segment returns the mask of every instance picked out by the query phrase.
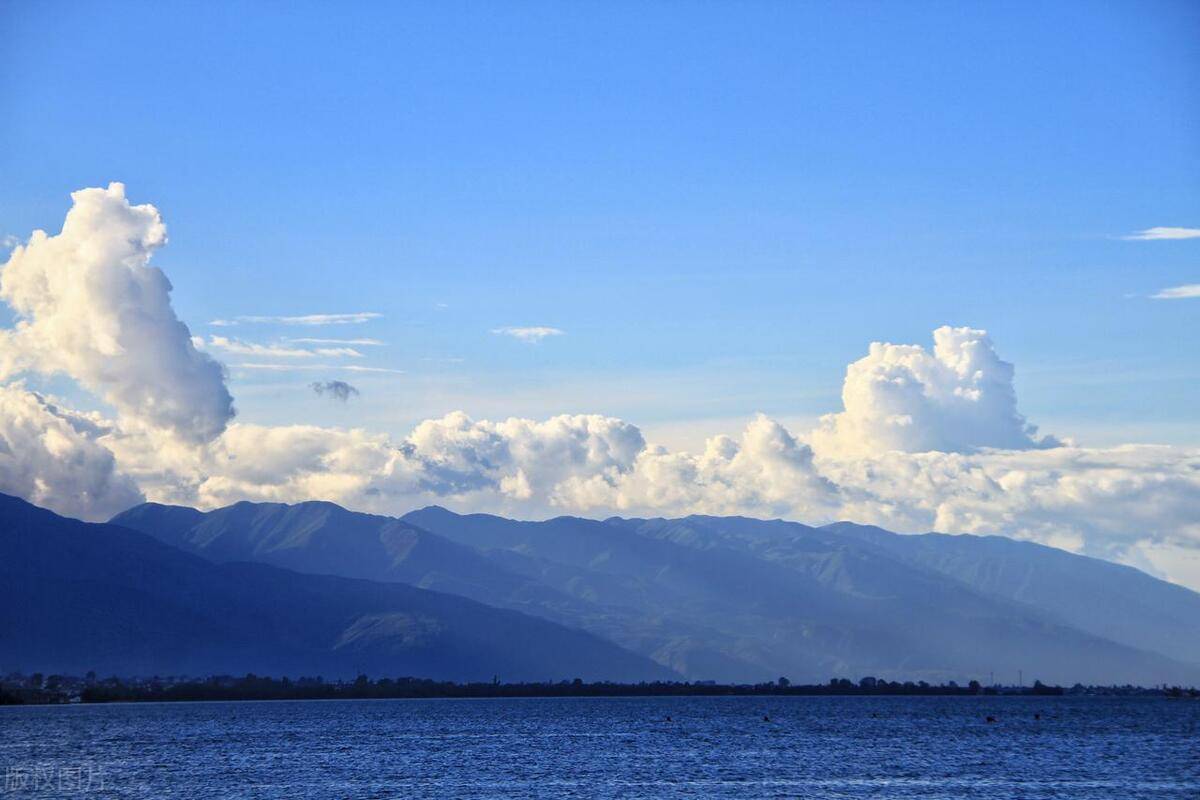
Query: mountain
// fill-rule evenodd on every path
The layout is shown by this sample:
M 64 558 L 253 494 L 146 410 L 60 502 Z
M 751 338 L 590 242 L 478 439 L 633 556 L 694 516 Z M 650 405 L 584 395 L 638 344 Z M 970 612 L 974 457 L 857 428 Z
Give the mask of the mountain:
M 930 534 L 900 536 L 875 527 L 842 522 L 826 527 L 842 536 L 861 538 L 911 564 L 925 567 L 991 594 L 1045 609 L 1080 630 L 1193 663 L 1200 663 L 1200 594 L 1178 585 L 1158 580 L 1132 567 L 1077 555 L 1043 545 L 993 536 Z
M 584 606 L 569 596 L 505 568 L 472 548 L 391 517 L 352 512 L 329 502 L 311 502 L 292 504 L 242 502 L 205 513 L 192 508 L 146 503 L 120 513 L 109 522 L 146 533 L 168 544 L 212 560 L 258 562 L 302 572 L 402 583 L 471 598 L 484 603 L 534 613 L 550 619 L 570 620 L 585 612 Z
M 904 677 L 939 679 L 986 678 L 992 672 L 1014 682 L 1020 669 L 1027 676 L 1056 681 L 1155 683 L 1176 680 L 1193 683 L 1200 675 L 1200 664 L 1174 654 L 1184 652 L 1167 636 L 1120 639 L 1096 633 L 1104 624 L 1097 618 L 1085 630 L 1072 623 L 1056 605 L 1042 606 L 911 559 L 899 558 L 894 550 L 861 536 L 848 535 L 844 524 L 817 528 L 791 522 L 697 515 L 680 519 L 611 519 L 601 522 L 564 517 L 544 522 L 520 522 L 482 514 L 460 515 L 433 506 L 405 515 L 405 520 L 466 544 L 517 554 L 522 562 L 539 561 L 548 580 L 557 575 L 546 564 L 586 571 L 596 586 L 603 579 L 625 578 L 623 601 L 664 624 L 657 632 L 668 635 L 657 649 L 648 649 L 629 636 L 615 639 L 695 678 L 722 661 L 738 675 L 777 673 L 808 680 L 824 675 Z M 1126 616 L 1142 623 L 1143 634 L 1166 618 L 1197 620 L 1192 614 L 1200 595 L 1129 569 L 1047 548 L 1037 548 L 1030 556 L 1049 555 L 1095 594 L 1103 594 L 1108 568 L 1131 571 L 1156 589 L 1145 598 L 1173 602 L 1169 611 L 1143 603 L 1123 605 Z M 894 544 L 910 537 L 873 529 Z M 683 636 L 673 623 L 691 624 L 693 631 Z M 1055 573 L 1047 568 L 1039 573 L 1052 585 Z M 615 593 L 605 597 L 610 602 L 623 602 Z M 1053 594 L 1048 586 L 1038 596 Z
M 1048 548 L 1022 550 L 1038 580 L 1016 592 L 1013 580 L 975 580 L 973 575 L 1010 574 L 991 566 L 997 556 L 976 537 L 951 537 L 974 553 L 974 574 L 963 557 L 942 559 L 907 551 L 906 536 L 839 525 L 816 528 L 791 522 L 697 516 L 680 519 L 585 519 L 563 517 L 541 522 L 516 521 L 485 514 L 458 515 L 437 506 L 412 512 L 401 519 L 359 514 L 325 503 L 241 504 L 205 513 L 145 504 L 114 519 L 214 560 L 249 559 L 301 569 L 435 586 L 592 632 L 692 679 L 766 680 L 785 675 L 794 680 L 821 681 L 830 676 L 986 680 L 990 674 L 1014 682 L 1020 669 L 1030 678 L 1062 682 L 1196 682 L 1200 671 L 1186 646 L 1171 646 L 1164 619 L 1184 619 L 1199 596 L 1133 571 L 1147 587 L 1136 604 L 1137 586 L 1106 602 L 1124 610 L 1124 626 L 1107 625 L 1053 601 L 1053 582 L 1072 575 L 1073 585 L 1101 594 L 1110 565 Z M 1150 605 L 1170 602 L 1170 611 Z M 392 539 L 413 543 L 398 548 Z
M 0 669 L 83 674 L 86 670 L 127 675 L 239 673 L 351 676 L 362 670 L 374 675 L 431 677 L 456 680 L 599 678 L 631 680 L 671 677 L 666 669 L 590 634 L 510 611 L 495 609 L 461 597 L 393 583 L 303 574 L 262 564 L 213 562 L 160 542 L 147 535 L 114 524 L 89 524 L 61 517 L 15 498 L 0 494 Z M 165 515 L 174 522 L 187 521 L 187 511 L 175 509 Z

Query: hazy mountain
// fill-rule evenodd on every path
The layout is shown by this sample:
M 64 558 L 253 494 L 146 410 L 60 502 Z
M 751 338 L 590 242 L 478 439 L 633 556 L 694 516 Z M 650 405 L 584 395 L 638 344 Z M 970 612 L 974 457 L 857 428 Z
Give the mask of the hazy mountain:
M 875 527 L 838 523 L 826 529 L 848 537 L 859 537 L 913 564 L 924 566 L 986 592 L 1046 609 L 1081 630 L 1194 663 L 1200 663 L 1200 594 L 1184 587 L 1158 580 L 1132 567 L 1077 555 L 1031 542 L 1021 542 L 997 536 L 931 534 L 900 536 Z
M 1097 607 L 1120 607 L 1122 626 L 1086 620 L 1086 604 L 1054 603 L 1054 583 L 1071 576 L 1071 591 L 1103 594 L 1111 565 L 1044 547 L 1019 550 L 1029 562 L 1023 589 L 1010 579 L 974 580 L 969 563 L 979 575 L 1010 576 L 1016 568 L 991 566 L 996 556 L 984 539 L 947 536 L 970 553 L 954 557 L 932 545 L 932 554 L 909 551 L 908 538 L 876 529 L 816 528 L 789 522 L 695 516 L 676 520 L 589 520 L 570 517 L 527 523 L 484 514 L 458 515 L 436 506 L 412 512 L 400 520 L 350 512 L 326 503 L 286 505 L 245 503 L 206 513 L 149 505 L 131 509 L 116 520 L 215 559 L 253 559 L 307 570 L 432 585 L 502 607 L 514 608 L 588 630 L 693 678 L 760 680 L 786 675 L 796 681 L 867 675 L 933 679 L 1016 679 L 1018 669 L 1030 680 L 1157 683 L 1200 680 L 1200 667 L 1188 663 L 1188 645 L 1169 647 L 1170 620 L 1184 620 L 1200 597 L 1132 570 L 1137 582 Z
M 464 598 L 392 583 L 303 574 L 260 564 L 215 563 L 164 544 L 145 534 L 111 524 L 89 524 L 68 519 L 0 494 L 0 669 L 133 674 L 256 672 L 269 674 L 347 676 L 362 670 L 375 675 L 408 675 L 460 679 L 620 678 L 630 680 L 669 676 L 662 667 L 594 636 L 511 611 L 494 609 Z M 165 518 L 185 523 L 187 510 L 171 509 Z
M 572 619 L 586 611 L 585 606 L 537 581 L 512 571 L 468 547 L 395 518 L 352 512 L 329 502 L 306 502 L 293 505 L 242 502 L 205 513 L 192 508 L 146 503 L 115 516 L 110 522 L 137 530 L 185 550 L 218 561 L 254 561 L 303 572 L 397 582 L 468 597 L 488 604 L 532 611 L 551 619 Z
M 558 588 L 609 586 L 614 580 L 627 582 L 603 599 L 637 608 L 658 624 L 641 643 L 632 634 L 613 638 L 695 678 L 721 663 L 738 675 L 775 672 L 805 679 L 825 675 L 925 676 L 932 678 L 996 677 L 1014 682 L 1018 672 L 1045 680 L 1149 683 L 1200 678 L 1200 666 L 1147 650 L 1146 641 L 1163 644 L 1167 639 L 1114 640 L 1073 624 L 1055 606 L 1043 607 L 898 555 L 866 537 L 846 535 L 837 525 L 821 529 L 790 522 L 696 516 L 672 520 L 609 519 L 601 522 L 565 517 L 543 522 L 519 522 L 483 514 L 459 515 L 434 507 L 407 514 L 404 519 L 465 544 L 502 549 L 541 564 L 547 581 L 557 575 L 547 564 L 583 572 Z M 1047 548 L 1030 549 L 1031 558 L 1046 552 L 1080 573 L 1076 583 L 1101 593 L 1110 564 Z M 1186 618 L 1200 596 L 1133 570 L 1140 579 L 1157 587 L 1156 599 L 1175 599 L 1169 618 Z M 1125 616 L 1161 627 L 1163 612 L 1143 603 L 1125 605 Z M 909 538 L 874 529 L 890 541 Z M 692 627 L 684 633 L 674 626 L 680 622 Z

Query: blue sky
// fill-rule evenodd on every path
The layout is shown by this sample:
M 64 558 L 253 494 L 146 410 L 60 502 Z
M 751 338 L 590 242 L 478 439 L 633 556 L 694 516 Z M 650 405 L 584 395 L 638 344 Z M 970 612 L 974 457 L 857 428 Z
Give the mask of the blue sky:
M 636 421 L 653 436 L 691 441 L 759 411 L 789 420 L 837 410 L 844 369 L 874 340 L 924 344 L 942 323 L 988 329 L 1002 357 L 1016 364 L 1021 409 L 1046 431 L 1096 444 L 1130 441 L 1200 443 L 1199 299 L 1151 300 L 1164 287 L 1200 283 L 1200 240 L 1128 241 L 1121 236 L 1156 226 L 1200 227 L 1200 6 L 1183 2 L 1010 4 L 913 3 L 399 4 L 81 4 L 1 4 L 0 236 L 59 229 L 72 189 L 124 181 L 131 201 L 155 203 L 169 227 L 171 243 L 155 258 L 174 284 L 173 304 L 195 334 L 277 344 L 282 337 L 377 338 L 361 362 L 403 374 L 234 372 L 231 384 L 242 420 L 357 425 L 403 434 L 415 421 L 456 409 L 487 417 L 597 411 Z M 384 316 L 358 325 L 302 327 L 260 323 L 211 328 L 212 319 L 364 311 Z M 332 376 L 352 381 L 363 395 L 340 405 L 295 388 Z M 566 331 L 532 345 L 490 331 L 535 324 Z

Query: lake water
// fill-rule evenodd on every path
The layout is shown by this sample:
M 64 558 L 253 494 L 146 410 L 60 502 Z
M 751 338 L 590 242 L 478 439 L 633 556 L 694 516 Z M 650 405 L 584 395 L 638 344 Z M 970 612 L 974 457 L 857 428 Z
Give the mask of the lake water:
M 1186 798 L 1200 798 L 1200 702 L 1117 698 L 780 697 L 776 698 L 525 699 L 269 702 L 0 708 L 0 770 L 5 780 L 1 797 L 232 798 L 569 798 L 573 797 L 690 798 Z

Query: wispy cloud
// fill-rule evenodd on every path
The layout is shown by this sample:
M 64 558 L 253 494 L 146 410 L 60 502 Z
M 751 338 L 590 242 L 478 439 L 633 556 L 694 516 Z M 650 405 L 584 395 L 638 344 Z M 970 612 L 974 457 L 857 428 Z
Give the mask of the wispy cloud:
M 316 381 L 310 384 L 310 388 L 318 395 L 343 402 L 347 402 L 351 397 L 360 395 L 359 389 L 346 382 L 337 380 L 330 380 L 326 381 Z
M 381 313 L 373 312 L 353 312 L 355 313 L 314 314 L 295 316 L 275 316 L 247 315 L 239 316 L 229 319 L 213 319 L 209 324 L 215 326 L 232 326 L 245 323 L 260 323 L 311 326 L 350 324 L 358 324 L 383 317 Z
M 241 341 L 220 336 L 210 336 L 209 345 L 223 351 L 239 355 L 249 355 L 280 358 L 346 357 L 362 358 L 363 354 L 355 349 L 347 347 L 304 349 L 279 345 L 268 345 Z
M 546 337 L 566 335 L 564 331 L 553 327 L 543 326 L 511 327 L 493 328 L 492 334 L 509 336 L 527 343 L 537 343 Z
M 1168 227 L 1160 226 L 1139 231 L 1121 238 L 1128 240 L 1146 241 L 1151 240 L 1178 240 L 1200 238 L 1200 228 L 1178 227 Z
M 385 346 L 385 342 L 377 339 L 369 338 L 340 339 L 330 338 L 298 338 L 284 337 L 283 341 L 298 344 L 320 344 L 354 346 Z
M 326 370 L 337 370 L 349 372 L 389 374 L 404 374 L 404 370 L 356 365 L 320 363 L 287 364 L 277 363 L 258 363 L 250 362 L 234 364 L 231 368 L 260 371 L 289 372 Z
M 1166 300 L 1200 298 L 1200 284 L 1187 284 L 1179 286 L 1165 288 L 1150 297 L 1153 299 Z
M 9 234 L 0 238 L 0 249 L 7 250 L 14 249 L 17 245 L 21 244 L 21 239 L 14 235 Z
M 404 370 L 377 367 L 373 367 L 357 365 L 345 365 L 340 367 L 344 371 L 367 373 L 394 374 L 404 374 Z

